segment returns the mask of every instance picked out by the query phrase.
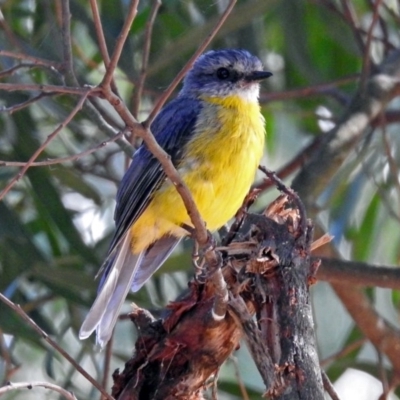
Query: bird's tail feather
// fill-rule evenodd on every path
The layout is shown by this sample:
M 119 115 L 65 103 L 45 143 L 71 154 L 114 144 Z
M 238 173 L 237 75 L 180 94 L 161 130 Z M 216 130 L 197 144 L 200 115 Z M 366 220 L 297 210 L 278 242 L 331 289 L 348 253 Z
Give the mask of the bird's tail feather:
M 131 288 L 133 292 L 137 292 L 144 284 L 163 264 L 168 257 L 179 243 L 181 239 L 173 236 L 164 236 L 151 245 L 145 252 L 139 268 L 137 270 L 133 280 Z
M 82 325 L 79 334 L 80 339 L 86 339 L 96 328 L 97 332 L 97 342 L 102 348 L 110 338 L 120 310 L 125 299 L 129 291 L 136 272 L 140 265 L 143 253 L 139 254 L 133 254 L 131 250 L 131 241 L 129 235 L 126 235 L 120 249 L 109 267 L 109 271 L 107 276 L 100 288 L 96 299 Z
M 130 235 L 126 235 L 122 243 L 120 248 L 104 272 L 103 281 L 100 285 L 97 297 L 82 325 L 79 334 L 79 339 L 87 339 L 95 329 L 97 334 L 97 343 L 102 347 L 108 342 L 111 337 L 115 324 L 124 301 L 130 289 L 137 292 L 152 275 L 164 262 L 178 244 L 181 239 L 171 236 L 166 236 L 158 240 L 147 250 L 138 254 L 132 254 Z

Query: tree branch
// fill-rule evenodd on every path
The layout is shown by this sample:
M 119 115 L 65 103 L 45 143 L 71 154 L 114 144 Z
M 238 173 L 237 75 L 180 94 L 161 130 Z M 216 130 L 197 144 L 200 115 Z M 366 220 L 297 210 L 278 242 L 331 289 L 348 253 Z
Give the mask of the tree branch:
M 112 80 L 114 71 L 117 66 L 119 60 L 122 52 L 123 47 L 137 13 L 137 6 L 140 0 L 131 0 L 127 14 L 124 23 L 123 27 L 116 42 L 113 53 L 109 62 L 106 68 L 106 73 L 103 78 L 101 85 L 106 87 L 110 85 Z
M 112 138 L 106 141 L 104 141 L 94 147 L 82 152 L 70 156 L 57 158 L 53 159 L 49 159 L 42 161 L 34 162 L 30 163 L 30 167 L 34 167 L 54 165 L 77 160 L 78 159 L 93 153 L 103 148 L 110 143 L 114 142 L 121 138 L 126 134 L 125 129 Z M 11 167 L 24 167 L 28 162 L 20 162 L 0 160 L 0 166 Z
M 3 90 L 11 92 L 18 91 L 34 91 L 43 93 L 62 94 L 69 94 L 82 95 L 88 92 L 89 89 L 91 95 L 97 94 L 101 92 L 101 88 L 76 87 L 61 86 L 44 84 L 46 85 L 38 84 L 12 83 L 0 83 L 0 90 Z
M 90 375 L 63 349 L 53 340 L 24 312 L 20 306 L 16 304 L 11 301 L 0 292 L 0 300 L 13 310 L 48 343 L 69 362 L 70 362 L 75 369 L 91 383 L 94 387 L 98 389 L 107 400 L 114 400 L 113 397 L 108 394 L 94 378 Z
M 10 391 L 14 390 L 27 389 L 31 390 L 36 387 L 42 387 L 56 392 L 62 395 L 65 399 L 70 400 L 78 400 L 73 393 L 68 391 L 57 385 L 47 382 L 43 382 L 35 381 L 33 382 L 20 382 L 16 383 L 8 382 L 6 386 L 0 387 L 0 396 Z
M 92 89 L 86 89 L 86 93 L 84 93 L 77 104 L 67 117 L 47 138 L 39 147 L 33 154 L 20 171 L 6 186 L 0 193 L 0 200 L 5 196 L 14 185 L 16 183 L 22 178 L 31 165 L 41 153 L 47 146 L 57 135 L 60 131 L 64 129 L 82 107 L 86 99 L 92 91 Z
M 354 320 L 357 325 L 364 334 L 372 343 L 375 346 L 387 356 L 397 374 L 400 369 L 400 331 L 385 321 L 374 309 L 367 295 L 363 292 L 362 288 L 358 287 L 353 284 L 341 282 L 340 284 L 336 283 L 332 283 L 334 290 L 346 306 L 346 308 Z
M 53 68 L 57 70 L 59 70 L 62 68 L 62 64 L 58 62 L 49 60 L 47 60 L 32 56 L 27 54 L 10 51 L 4 50 L 0 50 L 0 56 L 2 56 L 21 60 L 25 60 L 29 61 L 33 64 L 36 65 L 40 65 L 49 68 Z
M 306 205 L 310 205 L 327 186 L 336 172 L 361 138 L 365 130 L 376 117 L 381 113 L 388 102 L 400 93 L 400 51 L 394 51 L 381 66 L 380 72 L 371 76 L 367 83 L 365 90 L 360 90 L 351 103 L 345 115 L 337 126 L 325 136 L 318 152 L 314 154 L 298 175 L 294 179 L 292 187 L 297 191 Z
M 326 281 L 333 283 L 342 283 L 351 284 L 362 287 L 378 287 L 394 289 L 400 290 L 400 269 L 397 267 L 382 266 L 372 265 L 367 263 L 323 257 L 322 258 L 314 257 L 314 261 L 321 259 L 321 264 L 317 273 L 317 278 Z
M 153 28 L 158 11 L 161 5 L 161 0 L 153 0 L 153 3 L 148 20 L 146 24 L 145 36 L 143 50 L 142 59 L 142 63 L 140 75 L 136 86 L 134 91 L 134 95 L 132 113 L 137 120 L 140 107 L 140 103 L 147 74 L 148 63 L 149 57 L 152 34 Z M 133 135 L 131 142 L 133 145 Z

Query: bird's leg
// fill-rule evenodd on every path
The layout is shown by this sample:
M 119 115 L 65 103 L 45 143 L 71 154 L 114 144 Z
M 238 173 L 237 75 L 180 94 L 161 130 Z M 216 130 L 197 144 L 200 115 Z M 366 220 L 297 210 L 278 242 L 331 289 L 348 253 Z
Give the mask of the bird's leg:
M 209 277 L 213 271 L 210 272 L 209 267 L 210 267 L 206 262 L 206 258 L 204 255 L 209 252 L 215 250 L 216 246 L 215 240 L 211 233 L 208 230 L 208 237 L 206 245 L 202 246 L 201 253 L 201 257 L 199 251 L 200 247 L 197 241 L 195 241 L 194 248 L 192 255 L 193 262 L 195 269 L 195 278 L 198 283 L 204 284 Z
M 198 283 L 202 285 L 206 283 L 206 279 L 207 277 L 205 271 L 205 267 L 204 269 L 205 261 L 203 257 L 200 261 L 200 259 L 198 256 L 196 260 L 193 259 L 193 262 L 195 270 L 195 279 Z
M 195 236 L 195 229 L 191 226 L 185 223 L 182 223 L 181 225 L 180 223 L 180 227 L 186 230 L 193 239 Z
M 220 265 L 219 258 L 217 262 L 215 248 L 216 250 L 216 241 L 214 237 L 211 232 L 207 231 L 208 238 L 206 244 L 202 248 L 202 260 L 203 258 L 202 267 L 202 274 L 204 280 L 208 279 L 215 271 Z M 210 255 L 214 255 L 211 258 Z M 206 264 L 206 267 L 203 265 Z
M 200 284 L 204 284 L 205 282 L 205 277 L 203 273 L 204 261 L 204 259 L 200 259 L 199 252 L 199 245 L 197 241 L 194 241 L 194 244 L 192 254 L 192 260 L 195 270 L 195 280 Z
M 195 229 L 191 226 L 187 224 L 183 223 L 180 226 L 188 232 L 194 241 L 194 245 L 192 253 L 192 261 L 194 266 L 195 272 L 195 280 L 200 284 L 204 284 L 206 280 L 206 275 L 204 270 L 204 266 L 205 262 L 204 257 L 200 257 L 199 250 L 199 245 L 196 239 L 195 234 Z M 210 238 L 207 241 L 208 244 L 210 242 Z

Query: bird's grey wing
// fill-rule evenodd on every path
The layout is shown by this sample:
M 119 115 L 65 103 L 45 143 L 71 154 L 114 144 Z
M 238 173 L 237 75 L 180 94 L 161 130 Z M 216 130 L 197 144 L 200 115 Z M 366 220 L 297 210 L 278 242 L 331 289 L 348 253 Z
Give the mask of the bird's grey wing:
M 134 292 L 138 291 L 144 284 L 156 271 L 162 265 L 178 244 L 182 238 L 178 238 L 171 236 L 165 236 L 158 240 L 145 251 L 142 259 L 140 265 L 136 272 L 133 280 L 131 289 Z
M 90 336 L 93 331 L 97 328 L 97 341 L 102 347 L 110 338 L 124 300 L 129 292 L 129 288 L 142 257 L 142 254 L 132 254 L 129 235 L 126 236 L 117 254 L 109 261 L 113 267 L 106 269 L 107 274 L 103 274 L 101 285 L 99 288 L 97 297 L 83 323 L 80 330 L 79 335 L 80 339 L 84 339 Z

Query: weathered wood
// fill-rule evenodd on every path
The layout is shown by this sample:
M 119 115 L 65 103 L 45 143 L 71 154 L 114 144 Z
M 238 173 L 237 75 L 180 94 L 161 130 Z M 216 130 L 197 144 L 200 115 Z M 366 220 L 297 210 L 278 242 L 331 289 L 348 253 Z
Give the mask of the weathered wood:
M 303 233 L 300 226 L 291 215 L 281 224 L 259 215 L 249 215 L 247 219 L 253 226 L 253 235 L 258 245 L 257 251 L 260 257 L 255 260 L 259 262 L 252 271 L 254 284 L 252 292 L 252 302 L 256 311 L 256 319 L 258 323 L 262 339 L 276 367 L 276 375 L 277 383 L 266 391 L 271 399 L 287 400 L 312 400 L 324 399 L 324 395 L 321 375 L 316 348 L 315 337 L 309 293 L 309 286 L 314 280 L 316 266 L 310 263 L 311 227 L 308 223 Z M 260 357 L 261 350 L 257 349 L 258 358 L 265 360 L 266 356 Z
M 238 232 L 231 232 L 223 247 L 217 248 L 223 259 L 222 271 L 229 291 L 229 312 L 221 316 L 221 308 L 216 315 L 214 307 L 216 297 L 221 296 L 212 279 L 206 279 L 201 283 L 191 281 L 188 291 L 168 307 L 168 312 L 163 320 L 155 320 L 143 310 L 137 309 L 132 315 L 132 320 L 137 324 L 140 334 L 132 359 L 126 363 L 124 371 L 114 373 L 113 397 L 120 400 L 173 399 L 197 400 L 203 398 L 203 393 L 227 357 L 238 347 L 240 339 L 244 337 L 264 381 L 268 398 L 276 400 L 324 400 L 324 394 L 316 347 L 309 293 L 309 286 L 314 280 L 317 265 L 310 262 L 310 248 L 312 237 L 312 225 L 305 218 L 304 211 L 290 191 L 288 196 L 281 196 L 261 215 L 241 213 L 242 221 L 234 225 Z
M 152 321 L 148 319 L 148 323 L 140 328 L 141 335 L 136 344 L 136 351 L 131 360 L 126 363 L 123 373 L 113 373 L 114 385 L 112 393 L 115 398 L 120 400 L 169 399 L 184 399 L 193 400 L 202 399 L 202 392 L 208 385 L 208 380 L 217 373 L 221 365 L 238 345 L 242 332 L 229 315 L 220 321 L 215 321 L 212 315 L 212 309 L 214 301 L 214 292 L 211 285 L 199 285 L 193 282 L 190 286 L 189 292 L 180 300 L 170 305 L 169 314 L 163 321 Z M 137 310 L 132 316 L 133 321 L 142 318 L 143 310 Z

